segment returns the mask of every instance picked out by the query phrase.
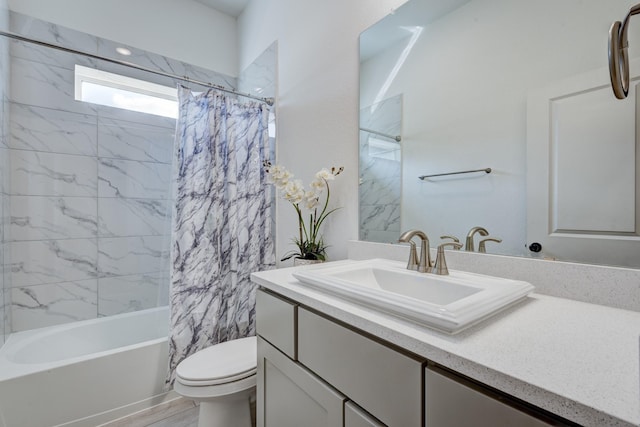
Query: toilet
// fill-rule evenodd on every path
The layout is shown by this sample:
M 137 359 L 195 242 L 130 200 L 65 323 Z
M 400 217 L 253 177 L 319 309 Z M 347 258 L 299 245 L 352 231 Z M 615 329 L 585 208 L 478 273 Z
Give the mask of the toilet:
M 248 337 L 220 343 L 199 351 L 180 362 L 176 369 L 176 378 L 174 384 L 174 390 L 184 397 L 194 400 L 200 405 L 198 427 L 252 427 L 250 401 L 255 395 L 257 355 L 257 342 L 256 337 Z

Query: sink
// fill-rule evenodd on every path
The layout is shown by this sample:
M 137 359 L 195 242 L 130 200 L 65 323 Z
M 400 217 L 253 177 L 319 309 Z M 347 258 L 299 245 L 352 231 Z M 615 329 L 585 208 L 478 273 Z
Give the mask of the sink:
M 522 300 L 534 290 L 534 286 L 527 282 L 454 270 L 449 270 L 450 274 L 445 276 L 406 270 L 406 263 L 382 259 L 373 259 L 362 261 L 349 261 L 312 266 L 292 273 L 294 277 L 316 290 L 339 297 L 442 331 L 453 334 L 471 326 Z

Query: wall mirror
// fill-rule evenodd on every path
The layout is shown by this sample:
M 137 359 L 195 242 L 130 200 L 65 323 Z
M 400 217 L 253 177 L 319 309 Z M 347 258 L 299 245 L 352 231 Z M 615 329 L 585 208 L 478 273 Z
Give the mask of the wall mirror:
M 360 240 L 395 243 L 401 231 L 417 227 L 428 233 L 433 247 L 445 235 L 458 237 L 463 244 L 470 228 L 480 225 L 501 242 L 485 242 L 486 253 L 534 257 L 640 268 L 640 151 L 636 128 L 638 109 L 635 87 L 639 73 L 640 31 L 629 32 L 632 84 L 628 99 L 616 100 L 609 84 L 607 64 L 607 40 L 610 24 L 624 16 L 635 1 L 547 0 L 532 2 L 505 0 L 411 0 L 360 35 Z M 440 175 L 471 170 L 480 172 Z

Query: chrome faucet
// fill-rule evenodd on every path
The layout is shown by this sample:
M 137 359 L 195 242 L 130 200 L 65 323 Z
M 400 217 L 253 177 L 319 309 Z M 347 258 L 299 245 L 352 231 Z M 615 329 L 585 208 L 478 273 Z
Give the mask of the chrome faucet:
M 446 262 L 444 248 L 450 246 L 455 249 L 459 249 L 463 246 L 459 243 L 455 242 L 448 242 L 439 245 L 437 249 L 437 254 L 435 264 L 433 268 L 433 273 L 440 275 L 448 275 L 449 273 L 448 268 Z
M 443 240 L 446 239 L 452 239 L 452 242 L 456 243 L 460 243 L 459 239 L 456 236 L 444 235 L 439 238 Z M 461 244 L 458 248 L 458 246 L 454 246 L 454 249 L 458 250 L 459 249 L 463 246 Z
M 475 251 L 474 240 L 474 236 L 476 232 L 482 236 L 488 236 L 488 232 L 485 228 L 477 226 L 471 229 L 467 235 L 466 240 L 465 247 L 465 251 L 469 251 L 473 252 Z
M 493 238 L 489 237 L 489 238 L 484 239 L 479 242 L 479 246 L 478 251 L 480 253 L 486 253 L 486 249 L 485 242 L 489 241 L 490 242 L 502 243 L 502 239 L 498 238 Z
M 397 242 L 404 243 L 408 243 L 411 245 L 409 259 L 407 265 L 407 269 L 412 270 L 416 270 L 420 272 L 431 272 L 432 268 L 430 252 L 430 248 L 428 236 L 423 232 L 419 230 L 410 230 L 403 233 Z M 421 240 L 421 247 L 420 260 L 418 261 L 416 246 L 412 239 L 414 236 L 418 236 Z

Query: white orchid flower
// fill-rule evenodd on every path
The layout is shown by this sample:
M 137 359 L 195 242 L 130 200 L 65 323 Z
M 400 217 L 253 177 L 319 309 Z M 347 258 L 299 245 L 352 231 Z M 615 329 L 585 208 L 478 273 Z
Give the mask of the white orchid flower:
M 305 196 L 305 191 L 301 180 L 293 180 L 288 182 L 284 188 L 283 193 L 284 191 L 283 197 L 292 203 L 297 204 L 301 202 Z
M 320 178 L 317 178 L 310 183 L 311 190 L 317 193 L 321 193 L 325 189 L 325 185 L 326 185 L 324 180 Z
M 277 178 L 277 179 L 274 180 L 274 184 L 280 189 L 282 189 L 286 187 L 294 176 L 293 174 L 292 174 L 288 171 L 285 170 L 279 174 Z
M 267 171 L 269 175 L 270 181 L 278 187 L 278 189 L 282 190 L 286 187 L 289 182 L 294 176 L 284 167 L 279 165 L 271 166 Z
M 326 168 L 322 168 L 321 170 L 316 173 L 315 177 L 319 180 L 323 180 L 327 181 L 334 180 L 335 176 L 334 175 L 330 170 Z
M 305 207 L 310 210 L 314 209 L 318 206 L 319 202 L 319 195 L 317 192 L 313 191 L 307 191 L 305 194 Z

